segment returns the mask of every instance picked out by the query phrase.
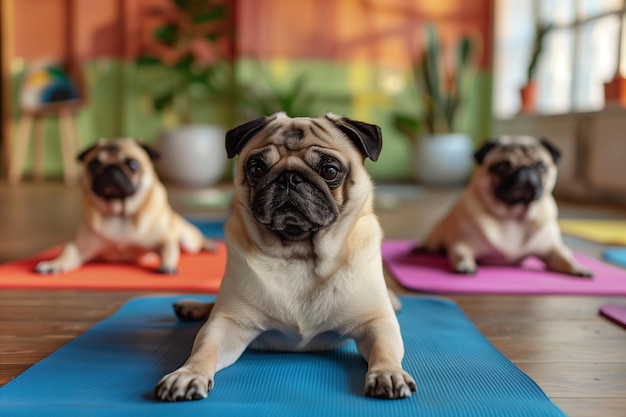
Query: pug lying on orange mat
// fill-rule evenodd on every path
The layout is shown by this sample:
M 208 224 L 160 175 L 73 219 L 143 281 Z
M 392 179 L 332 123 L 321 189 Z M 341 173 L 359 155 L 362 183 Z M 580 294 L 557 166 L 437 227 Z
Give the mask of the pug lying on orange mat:
M 81 189 L 82 215 L 74 238 L 65 244 L 59 256 L 53 259 L 38 263 L 35 268 L 36 272 L 47 274 L 61 273 L 76 269 L 85 263 L 96 259 L 110 261 L 136 261 L 148 253 L 155 252 L 160 255 L 160 264 L 156 272 L 167 274 L 176 273 L 181 249 L 193 253 L 203 250 L 215 250 L 215 244 L 204 237 L 200 231 L 173 210 L 168 201 L 165 188 L 158 178 L 152 163 L 159 155 L 149 147 L 129 138 L 110 140 L 103 140 L 81 153 L 77 158 L 82 162 Z

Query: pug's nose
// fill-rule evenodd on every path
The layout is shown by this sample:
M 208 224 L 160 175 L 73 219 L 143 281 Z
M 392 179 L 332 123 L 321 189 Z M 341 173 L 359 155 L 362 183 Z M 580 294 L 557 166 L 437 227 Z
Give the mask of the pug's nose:
M 527 182 L 534 183 L 540 180 L 538 174 L 534 169 L 529 166 L 523 166 L 518 169 L 515 176 L 518 182 L 522 183 L 523 182 Z
M 278 184 L 284 189 L 294 188 L 303 181 L 302 177 L 299 173 L 292 171 L 285 171 L 278 179 Z

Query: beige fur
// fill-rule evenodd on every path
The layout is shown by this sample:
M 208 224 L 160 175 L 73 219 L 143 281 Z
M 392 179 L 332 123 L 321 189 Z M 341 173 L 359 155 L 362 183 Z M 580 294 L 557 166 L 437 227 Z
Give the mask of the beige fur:
M 281 113 L 266 119 L 264 127 L 241 149 L 235 179 L 235 195 L 233 212 L 225 227 L 228 258 L 224 278 L 214 306 L 186 300 L 177 306 L 179 317 L 202 318 L 210 313 L 207 321 L 197 335 L 191 355 L 181 368 L 162 378 L 155 388 L 156 397 L 165 401 L 204 399 L 214 385 L 214 373 L 234 363 L 249 345 L 263 349 L 287 351 L 304 351 L 336 348 L 349 339 L 355 339 L 359 350 L 369 364 L 365 385 L 367 395 L 388 398 L 408 397 L 416 389 L 415 382 L 402 368 L 403 344 L 392 301 L 385 285 L 380 249 L 382 232 L 373 210 L 373 185 L 363 165 L 364 157 L 336 126 L 343 119 L 331 114 L 314 119 L 303 118 L 291 119 Z M 314 234 L 311 239 L 284 242 L 255 219 L 250 203 L 253 190 L 244 171 L 249 154 L 265 151 L 272 164 L 272 172 L 291 167 L 316 182 L 319 176 L 310 166 L 315 150 L 321 150 L 343 161 L 350 171 L 349 178 L 336 188 L 328 191 L 339 207 L 339 215 L 335 222 Z M 284 132 L 295 127 L 301 128 L 306 134 L 296 143 L 287 144 Z M 314 123 L 320 128 L 310 129 Z
M 544 261 L 548 269 L 577 276 L 591 276 L 591 272 L 580 265 L 573 257 L 571 252 L 563 243 L 557 219 L 557 205 L 551 193 L 555 185 L 557 173 L 557 166 L 551 155 L 537 138 L 528 136 L 505 136 L 498 139 L 494 148 L 487 153 L 484 161 L 479 164 L 468 185 L 456 204 L 438 223 L 425 239 L 424 248 L 430 251 L 446 250 L 451 269 L 460 273 L 474 273 L 477 269 L 477 260 L 484 263 L 515 264 L 530 256 L 536 256 Z M 498 178 L 489 171 L 489 167 L 500 160 L 508 160 L 513 167 L 528 166 L 541 162 L 547 167 L 542 176 L 543 193 L 540 198 L 528 204 L 507 205 L 495 197 L 494 189 L 498 184 Z M 518 145 L 523 146 L 526 152 L 518 152 Z
M 181 248 L 189 252 L 197 252 L 203 249 L 213 250 L 214 243 L 204 238 L 200 231 L 184 219 L 172 209 L 168 201 L 165 188 L 156 175 L 149 155 L 135 140 L 126 138 L 109 141 L 102 140 L 84 155 L 80 186 L 81 190 L 82 214 L 75 236 L 71 241 L 65 244 L 60 255 L 52 260 L 40 262 L 36 267 L 36 271 L 43 273 L 60 273 L 73 270 L 94 259 L 100 259 L 110 261 L 136 261 L 148 253 L 155 252 L 161 255 L 160 272 L 171 273 L 176 271 Z M 95 194 L 91 189 L 93 179 L 87 167 L 91 161 L 97 159 L 104 164 L 121 164 L 126 158 L 131 158 L 139 162 L 139 170 L 132 175 L 131 180 L 137 190 L 135 194 L 123 199 L 104 199 Z M 106 152 L 106 145 L 116 145 L 121 150 L 115 153 Z

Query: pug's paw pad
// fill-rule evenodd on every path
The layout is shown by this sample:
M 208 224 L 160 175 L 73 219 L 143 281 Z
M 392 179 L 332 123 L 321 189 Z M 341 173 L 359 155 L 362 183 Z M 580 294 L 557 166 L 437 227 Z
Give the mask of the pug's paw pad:
M 184 299 L 174 303 L 173 307 L 176 315 L 181 321 L 193 321 L 202 320 L 207 318 L 213 306 L 213 303 L 207 303 L 191 299 Z
M 160 274 L 173 275 L 178 273 L 176 272 L 178 272 L 176 267 L 170 267 L 162 265 L 160 266 L 159 266 L 156 272 Z
M 474 261 L 462 260 L 458 262 L 457 262 L 455 266 L 454 267 L 454 272 L 458 273 L 459 274 L 471 275 L 476 273 L 477 271 L 477 267 Z
M 206 398 L 213 386 L 213 379 L 190 371 L 180 369 L 163 377 L 157 384 L 153 393 L 157 399 L 168 402 L 198 400 Z
M 396 369 L 392 370 L 370 370 L 366 375 L 365 390 L 366 396 L 389 399 L 396 399 L 410 397 L 412 393 L 417 391 L 417 387 L 415 382 L 411 376 L 402 369 Z
M 34 271 L 40 274 L 56 274 L 60 273 L 64 271 L 62 267 L 56 262 L 52 261 L 42 261 L 35 266 Z
M 594 274 L 592 271 L 587 269 L 583 267 L 575 267 L 571 272 L 571 274 L 578 277 L 587 278 L 592 278 Z

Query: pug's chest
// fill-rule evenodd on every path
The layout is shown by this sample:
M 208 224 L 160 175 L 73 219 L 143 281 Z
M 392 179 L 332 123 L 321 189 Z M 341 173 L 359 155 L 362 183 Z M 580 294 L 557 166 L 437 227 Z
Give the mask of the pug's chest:
M 509 264 L 521 262 L 525 258 L 536 254 L 542 245 L 541 238 L 535 233 L 529 231 L 529 227 L 516 221 L 508 221 L 493 225 L 489 225 L 483 228 L 483 232 L 479 234 L 474 246 L 476 259 L 482 263 L 491 264 Z
M 153 237 L 154 233 L 147 233 L 141 229 L 132 219 L 124 217 L 113 216 L 103 220 L 96 229 L 96 233 L 113 249 L 119 250 L 122 254 L 126 251 L 138 251 L 152 249 L 156 246 L 157 242 Z
M 289 350 L 314 350 L 335 348 L 346 340 L 342 335 L 354 320 L 350 315 L 350 295 L 345 293 L 347 289 L 335 282 L 333 278 L 324 280 L 319 277 L 306 264 L 302 265 L 293 264 L 277 270 L 260 280 L 257 294 L 264 294 L 262 298 L 263 309 L 267 315 L 263 326 L 267 331 L 256 343 L 257 347 L 270 349 Z

